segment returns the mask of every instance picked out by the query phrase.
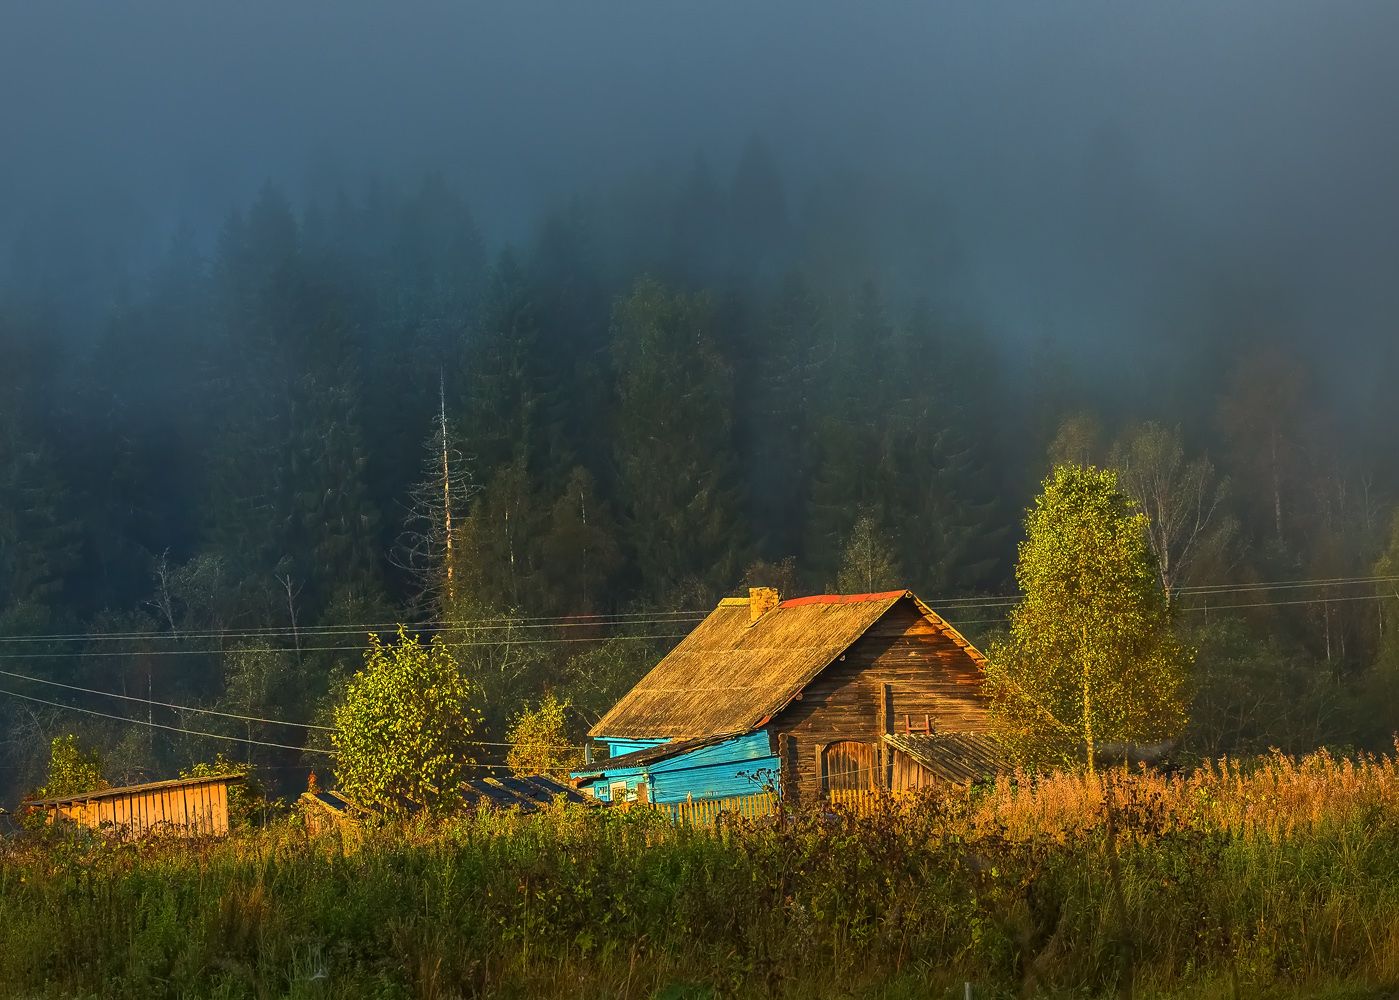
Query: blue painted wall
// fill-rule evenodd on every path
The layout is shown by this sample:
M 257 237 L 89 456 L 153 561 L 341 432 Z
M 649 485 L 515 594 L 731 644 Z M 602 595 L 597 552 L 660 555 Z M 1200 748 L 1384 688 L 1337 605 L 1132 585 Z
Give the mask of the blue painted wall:
M 611 800 L 611 784 L 621 782 L 626 783 L 628 800 L 635 800 L 638 784 L 648 784 L 650 801 L 662 803 L 752 795 L 764 791 L 767 785 L 780 791 L 778 758 L 772 749 L 772 741 L 766 730 L 760 730 L 651 764 L 609 771 L 604 760 L 594 766 L 603 773 L 590 769 L 573 772 L 575 777 L 583 777 L 582 786 L 585 791 L 590 785 L 599 799 Z
M 669 741 L 665 739 L 614 739 L 603 737 L 594 741 L 609 747 L 609 756 L 616 757 L 637 750 L 659 745 Z

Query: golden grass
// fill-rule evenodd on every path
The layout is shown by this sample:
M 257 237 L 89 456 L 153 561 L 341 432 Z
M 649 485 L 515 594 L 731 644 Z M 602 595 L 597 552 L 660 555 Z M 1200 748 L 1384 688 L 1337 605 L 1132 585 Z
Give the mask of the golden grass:
M 1380 814 L 1399 815 L 1399 755 L 1365 755 L 1351 760 L 1321 751 L 1297 759 L 1276 753 L 1260 759 L 1209 761 L 1184 774 L 1118 769 L 1091 774 L 1082 771 L 1036 776 L 1020 773 L 999 777 L 989 789 L 972 796 L 967 814 L 971 832 L 997 831 L 1016 838 L 1051 836 L 1063 840 L 1103 823 L 1107 797 L 1130 816 L 1160 830 L 1222 832 L 1240 836 L 1277 838 L 1346 824 Z

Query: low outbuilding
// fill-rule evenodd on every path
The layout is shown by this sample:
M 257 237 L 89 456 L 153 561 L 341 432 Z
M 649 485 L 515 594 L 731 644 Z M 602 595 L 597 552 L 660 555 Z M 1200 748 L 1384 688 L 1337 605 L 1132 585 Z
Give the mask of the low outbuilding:
M 230 786 L 245 780 L 239 773 L 187 778 L 108 788 L 71 795 L 24 801 L 21 809 L 42 813 L 47 823 L 70 822 L 116 836 L 139 837 L 158 835 L 193 837 L 227 835 L 229 828 L 228 794 Z

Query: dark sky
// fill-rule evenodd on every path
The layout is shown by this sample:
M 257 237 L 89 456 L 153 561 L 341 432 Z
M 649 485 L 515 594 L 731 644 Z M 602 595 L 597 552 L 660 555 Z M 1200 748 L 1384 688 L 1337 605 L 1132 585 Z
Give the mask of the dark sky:
M 965 297 L 989 323 L 1024 334 L 1100 335 L 1149 313 L 1165 324 L 1180 322 L 1178 289 L 1217 278 L 1286 297 L 1289 324 L 1385 337 L 1398 310 L 1399 58 L 1399 5 L 1387 0 L 1124 3 L 1004 3 L 662 2 L 371 4 L 351 0 L 317 3 L 79 3 L 0 0 L 0 236 L 63 205 L 117 229 L 140 223 L 156 242 L 180 218 L 207 227 L 272 176 L 295 197 L 323 184 L 442 170 L 462 187 L 490 237 L 517 237 L 543 202 L 666 159 L 684 163 L 698 148 L 727 165 L 752 133 L 766 136 L 794 187 L 847 169 L 935 199 L 955 236 Z

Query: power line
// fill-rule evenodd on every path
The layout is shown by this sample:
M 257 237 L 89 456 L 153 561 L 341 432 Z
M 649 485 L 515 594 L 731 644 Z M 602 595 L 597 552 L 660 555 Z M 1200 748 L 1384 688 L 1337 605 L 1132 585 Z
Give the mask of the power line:
M 188 729 L 145 720 L 111 714 L 51 701 L 0 688 L 0 695 L 5 695 L 30 702 L 116 721 L 123 722 L 189 735 L 198 736 L 246 745 L 252 745 L 303 752 L 318 753 L 334 756 L 334 751 L 310 747 L 302 747 Z
M 152 706 L 162 707 L 174 710 L 211 715 L 248 722 L 280 725 L 311 730 L 333 731 L 333 727 L 243 715 L 212 709 L 181 705 L 109 691 L 84 687 L 45 678 L 37 677 L 6 670 L 0 670 L 0 675 L 40 684 Z
M 73 652 L 15 653 L 0 653 L 0 659 L 59 659 L 79 657 L 121 657 L 212 655 L 233 652 L 225 649 L 212 648 L 184 650 L 85 650 Z M 686 633 L 611 636 L 604 640 L 593 637 L 559 637 L 516 640 L 521 645 L 561 644 L 621 640 L 638 641 L 683 638 Z M 365 645 L 279 647 L 262 647 L 256 651 L 282 655 L 315 652 L 362 652 L 370 647 Z M 504 645 L 504 641 L 443 642 L 447 648 L 460 648 Z
M 97 689 L 88 688 L 44 678 L 36 677 L 0 669 L 0 675 L 80 692 L 184 712 L 204 714 L 256 723 L 273 724 L 326 732 L 335 732 L 334 727 L 229 713 L 213 709 L 182 705 Z M 522 744 L 507 742 L 477 741 L 459 741 L 464 745 L 512 748 Z M 539 745 L 537 749 L 558 750 L 583 749 L 583 745 L 564 744 Z M 235 738 L 239 742 L 248 742 L 240 738 Z M 75 706 L 66 706 L 81 710 Z
M 336 751 L 312 747 L 303 747 L 195 730 L 111 714 L 39 698 L 0 688 L 0 694 L 51 707 L 81 713 L 115 721 L 124 722 L 188 735 L 201 736 L 241 744 L 337 756 Z M 513 747 L 519 744 L 479 741 L 457 741 L 462 745 L 490 747 Z M 557 745 L 541 745 L 536 749 L 563 750 L 583 750 L 583 745 L 561 744 Z M 495 765 L 471 761 L 471 766 L 506 769 L 506 765 Z
M 133 641 L 142 640 L 170 642 L 198 639 L 275 639 L 394 632 L 401 623 L 368 623 L 300 627 L 272 626 L 237 629 L 212 629 L 177 632 L 134 631 L 126 632 L 80 632 L 37 635 L 0 636 L 0 643 L 23 643 L 81 641 Z M 587 615 L 502 617 L 464 620 L 437 625 L 405 626 L 408 631 L 421 635 L 446 633 L 476 629 L 498 630 L 517 629 L 611 628 L 630 626 L 673 624 L 702 620 L 710 612 L 678 610 Z M 1399 582 L 1399 576 L 1368 576 L 1192 585 L 1175 588 L 1176 595 L 1205 595 Z M 1024 599 L 1022 593 L 989 596 L 934 599 L 926 602 L 937 608 L 1012 606 Z M 485 640 L 476 642 L 458 642 L 454 645 L 493 645 L 500 640 Z M 341 647 L 303 647 L 303 651 L 322 651 Z M 610 638 L 654 638 L 649 636 L 614 636 Z M 220 650 L 190 650 L 194 653 L 224 652 Z
M 1286 601 L 1278 601 L 1209 606 L 1203 605 L 1180 609 L 1185 611 L 1204 612 L 1252 608 L 1340 603 L 1346 602 L 1396 599 L 1394 594 L 1376 594 L 1372 595 L 1355 595 Z
M 0 660 L 59 659 L 97 657 L 124 657 L 213 655 L 232 652 L 226 649 L 122 650 L 85 650 L 68 652 L 0 653 Z M 1346 581 L 1294 582 L 1223 588 L 1206 592 L 1181 589 L 1176 591 L 1177 595 L 1206 597 L 1234 593 L 1243 594 L 1301 587 L 1353 585 L 1394 581 L 1399 577 L 1373 577 Z M 1391 599 L 1396 595 L 1375 594 L 1371 595 L 1330 596 L 1291 601 L 1276 601 L 1180 608 L 1186 611 L 1213 611 Z M 567 637 L 535 638 L 516 640 L 522 645 L 564 644 L 620 640 L 633 641 L 649 641 L 683 638 L 686 633 L 609 636 L 604 640 L 597 637 Z M 363 652 L 369 645 L 339 645 L 334 646 L 263 647 L 257 651 L 281 655 L 321 652 Z M 466 648 L 502 645 L 504 640 L 478 640 L 474 641 L 446 641 L 442 644 L 448 648 Z M 1023 596 L 1012 599 L 1002 598 L 972 603 L 968 602 L 967 607 L 1013 607 L 1022 601 Z M 994 623 L 1003 619 L 962 619 L 950 617 L 949 622 L 965 625 Z
M 1174 592 L 1181 594 L 1200 594 L 1220 592 L 1272 590 L 1339 586 L 1351 586 L 1394 582 L 1399 580 L 1399 576 L 1389 575 L 1376 575 L 1372 576 L 1333 578 L 1320 578 L 1286 581 L 1267 581 L 1233 584 L 1217 584 L 1192 586 L 1176 588 Z
M 84 632 L 10 636 L 0 636 L 0 642 L 129 641 L 145 640 L 176 641 L 188 639 L 244 639 L 396 632 L 401 625 L 410 633 L 425 634 L 477 630 L 588 628 L 612 628 L 628 626 L 654 625 L 703 619 L 708 613 L 702 611 L 639 612 L 612 618 L 586 616 L 564 616 L 557 619 L 531 618 L 453 622 L 439 625 L 407 625 L 403 623 L 347 624 L 303 627 L 271 626 L 240 629 L 214 629 L 179 631 Z

